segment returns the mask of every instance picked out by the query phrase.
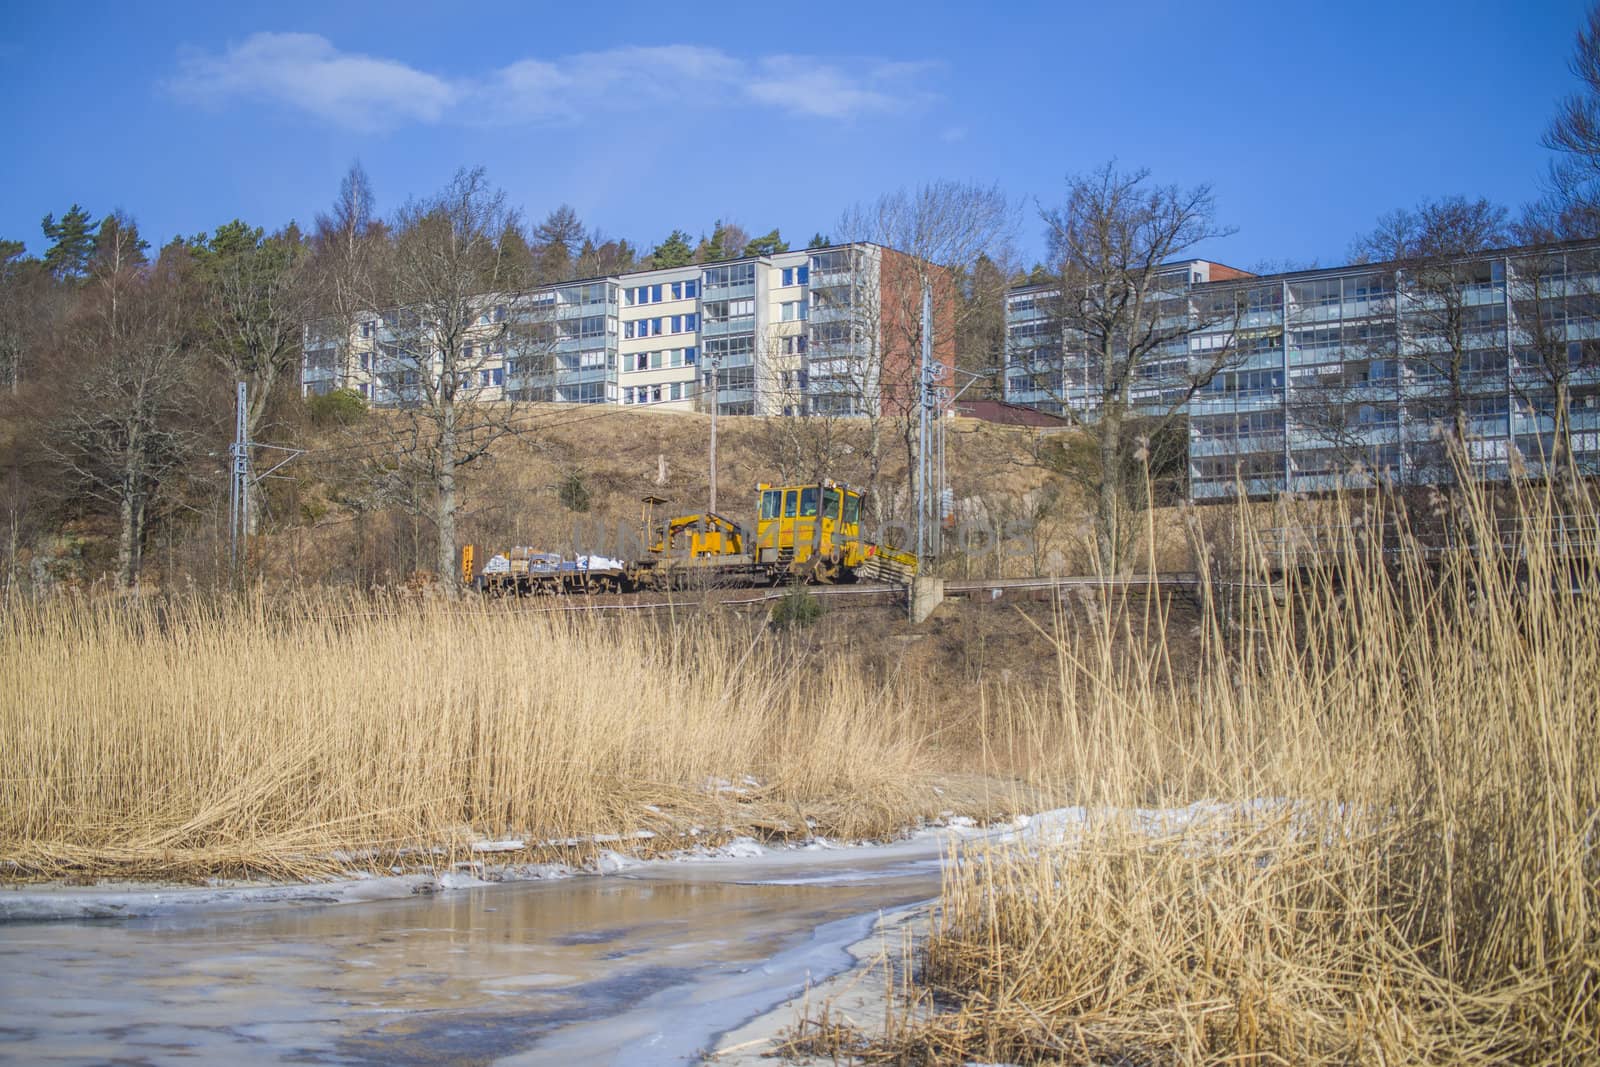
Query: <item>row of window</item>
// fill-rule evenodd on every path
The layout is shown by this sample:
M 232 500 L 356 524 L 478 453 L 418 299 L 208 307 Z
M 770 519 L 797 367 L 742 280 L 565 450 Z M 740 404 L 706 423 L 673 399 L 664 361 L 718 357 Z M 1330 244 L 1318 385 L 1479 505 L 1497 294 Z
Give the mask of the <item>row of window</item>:
M 756 305 L 752 298 L 705 302 L 702 308 L 707 322 L 722 322 L 740 318 L 753 317 Z
M 624 370 L 642 371 L 693 366 L 697 361 L 697 348 L 689 347 L 627 354 L 624 358 Z
M 781 268 L 781 285 L 785 287 L 796 285 L 807 285 L 809 281 L 809 268 L 805 266 L 793 268 Z
M 744 263 L 725 266 L 707 268 L 704 273 L 705 289 L 727 288 L 750 284 L 754 284 L 756 264 L 752 263 Z
M 626 405 L 658 403 L 691 399 L 693 394 L 693 382 L 673 382 L 646 386 L 626 387 L 622 390 L 622 403 Z
M 699 316 L 695 313 L 679 315 L 625 322 L 623 337 L 627 339 L 651 337 L 670 333 L 693 332 L 698 329 Z
M 696 280 L 682 281 L 627 288 L 623 290 L 626 305 L 631 306 L 647 305 L 672 300 L 694 299 L 698 296 L 699 284 Z

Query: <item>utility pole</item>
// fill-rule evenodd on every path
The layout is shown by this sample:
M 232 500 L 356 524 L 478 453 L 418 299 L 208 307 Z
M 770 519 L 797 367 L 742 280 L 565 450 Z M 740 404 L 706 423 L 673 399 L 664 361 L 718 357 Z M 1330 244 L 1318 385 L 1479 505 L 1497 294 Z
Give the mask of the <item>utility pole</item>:
M 229 447 L 231 461 L 229 551 L 230 567 L 236 577 L 242 574 L 251 526 L 251 489 L 303 452 L 303 449 L 254 442 L 248 439 L 247 414 L 247 383 L 239 380 L 236 384 L 236 437 Z M 253 474 L 251 456 L 254 447 L 286 453 L 284 457 L 259 475 Z
M 236 436 L 229 448 L 231 460 L 229 531 L 229 553 L 230 567 L 236 574 L 239 567 L 239 546 L 242 528 L 247 524 L 249 487 L 249 455 L 247 427 L 247 384 L 241 380 L 236 386 Z

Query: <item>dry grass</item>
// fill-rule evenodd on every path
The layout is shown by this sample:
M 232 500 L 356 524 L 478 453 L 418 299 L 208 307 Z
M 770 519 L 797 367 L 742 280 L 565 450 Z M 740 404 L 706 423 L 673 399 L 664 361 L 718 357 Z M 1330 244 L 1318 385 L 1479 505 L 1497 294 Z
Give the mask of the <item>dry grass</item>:
M 1028 848 L 963 858 L 950 873 L 926 954 L 920 1005 L 944 1004 L 930 1021 L 864 1055 L 868 1060 L 916 1063 L 1401 1063 L 1593 1062 L 1600 1057 L 1600 628 L 1594 624 L 1600 560 L 1592 546 L 1575 559 L 1546 550 L 1554 497 L 1530 490 L 1519 503 L 1528 531 L 1526 560 L 1462 552 L 1430 566 L 1415 553 L 1388 560 L 1359 547 L 1272 590 L 1215 587 L 1200 671 L 1182 676 L 1163 654 L 1166 620 L 1108 604 L 1091 625 L 1061 624 L 1059 698 L 1021 711 L 1041 757 L 1085 810 L 1068 835 Z M 1486 539 L 1491 528 L 1481 500 L 1470 500 L 1458 519 L 1466 533 Z M 1179 817 L 1152 819 L 1147 810 L 1198 803 Z
M 887 833 L 945 809 L 976 810 L 932 789 L 935 771 L 964 765 L 967 756 L 935 738 L 938 706 L 915 677 L 869 687 L 854 664 L 836 655 L 804 653 L 731 617 L 679 619 L 676 629 L 639 619 L 574 621 L 561 615 L 321 598 L 295 601 L 153 603 L 61 600 L 13 612 L 0 623 L 0 858 L 12 878 L 83 873 L 155 878 L 248 872 L 297 877 L 352 866 L 434 863 L 462 857 L 474 838 L 514 835 L 536 842 L 649 830 L 659 835 L 638 847 L 680 847 L 733 833 L 860 836 Z

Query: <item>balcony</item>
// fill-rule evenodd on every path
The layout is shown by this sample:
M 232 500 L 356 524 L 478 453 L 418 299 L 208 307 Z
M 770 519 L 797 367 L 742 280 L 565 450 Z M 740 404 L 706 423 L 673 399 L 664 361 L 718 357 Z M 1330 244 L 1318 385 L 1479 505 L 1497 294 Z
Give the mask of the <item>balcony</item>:
M 849 303 L 820 303 L 812 302 L 808 312 L 808 317 L 811 322 L 818 323 L 825 323 L 849 321 L 853 319 L 856 313 L 856 308 Z
M 701 301 L 725 300 L 751 297 L 755 295 L 756 287 L 754 281 L 739 284 L 724 286 L 714 286 L 708 284 L 702 287 Z
M 1284 451 L 1285 437 L 1281 432 L 1249 435 L 1228 435 L 1212 437 L 1192 437 L 1190 443 L 1190 456 L 1241 456 L 1259 454 L 1280 454 Z
M 755 320 L 753 316 L 743 316 L 726 320 L 702 320 L 700 324 L 700 333 L 702 337 L 719 337 L 737 334 L 753 334 L 755 326 Z

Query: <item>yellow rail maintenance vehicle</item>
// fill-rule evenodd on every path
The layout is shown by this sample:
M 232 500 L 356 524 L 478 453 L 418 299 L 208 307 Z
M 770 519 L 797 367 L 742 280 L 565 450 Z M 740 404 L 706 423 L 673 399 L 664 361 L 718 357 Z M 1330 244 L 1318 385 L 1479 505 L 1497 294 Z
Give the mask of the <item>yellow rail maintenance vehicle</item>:
M 861 533 L 863 493 L 829 479 L 817 484 L 780 486 L 758 485 L 759 505 L 755 543 L 755 562 L 766 568 L 776 581 L 788 576 L 826 583 L 858 576 L 906 581 L 915 575 L 916 557 L 869 541 Z
M 713 512 L 657 519 L 656 509 L 668 501 L 651 495 L 642 498 L 643 557 L 629 560 L 582 554 L 571 557 L 519 547 L 487 554 L 471 544 L 463 547 L 461 582 L 494 595 L 634 592 L 715 585 L 746 586 L 793 581 L 829 583 L 860 578 L 909 583 L 917 569 L 916 556 L 862 537 L 863 492 L 828 479 L 817 483 L 784 486 L 758 485 L 758 514 L 754 540 L 740 523 Z

